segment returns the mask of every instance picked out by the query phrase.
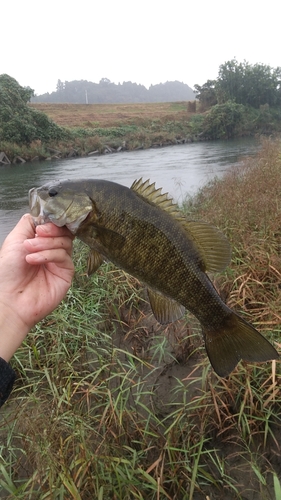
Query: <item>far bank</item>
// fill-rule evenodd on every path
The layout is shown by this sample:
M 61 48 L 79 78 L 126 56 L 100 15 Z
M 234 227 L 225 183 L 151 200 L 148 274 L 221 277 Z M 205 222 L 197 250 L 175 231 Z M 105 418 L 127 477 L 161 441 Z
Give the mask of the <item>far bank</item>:
M 281 127 L 281 121 L 276 110 L 264 107 L 258 110 L 231 103 L 217 105 L 206 111 L 200 112 L 199 103 L 193 100 L 169 103 L 104 104 L 57 104 L 29 103 L 28 107 L 46 117 L 63 131 L 61 140 L 47 140 L 37 139 L 21 144 L 11 141 L 0 141 L 0 151 L 5 154 L 0 163 L 22 163 L 29 161 L 53 160 L 64 158 L 94 156 L 119 152 L 161 147 L 194 142 L 250 136 L 263 135 L 269 135 L 280 133 Z

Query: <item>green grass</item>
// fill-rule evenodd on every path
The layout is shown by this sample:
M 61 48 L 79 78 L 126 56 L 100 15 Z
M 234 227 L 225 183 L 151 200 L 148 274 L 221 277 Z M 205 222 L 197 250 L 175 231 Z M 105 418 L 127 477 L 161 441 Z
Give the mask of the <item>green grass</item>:
M 190 315 L 168 327 L 160 327 L 152 318 L 142 286 L 134 279 L 108 264 L 104 265 L 89 280 L 86 275 L 86 252 L 81 243 L 75 242 L 76 276 L 67 297 L 57 309 L 34 329 L 12 361 L 18 373 L 18 380 L 10 399 L 1 410 L 0 433 L 0 498 L 10 499 L 157 500 L 202 500 L 237 499 L 280 500 L 281 454 L 280 449 L 281 423 L 280 361 L 255 365 L 240 363 L 228 379 L 219 379 L 209 366 L 198 325 Z M 186 203 L 185 210 L 191 216 L 210 221 L 226 232 L 233 245 L 232 267 L 214 280 L 225 300 L 248 319 L 280 348 L 281 301 L 280 206 L 280 142 L 265 141 L 260 152 L 253 160 L 247 160 L 242 168 L 229 174 L 221 181 L 215 181 L 200 192 L 197 198 Z
M 151 147 L 156 145 L 161 146 L 176 144 L 178 140 L 194 140 L 194 132 L 189 123 L 190 118 L 194 113 L 187 110 L 189 102 L 179 102 L 175 103 L 157 103 L 93 105 L 55 104 L 30 104 L 32 111 L 36 110 L 42 112 L 56 124 L 65 131 L 65 137 L 60 140 L 35 140 L 29 144 L 18 145 L 11 142 L 1 142 L 1 148 L 12 162 L 17 155 L 29 161 L 39 157 L 40 161 L 51 157 L 62 158 L 75 154 L 75 156 L 84 156 L 93 151 L 97 151 L 102 154 L 108 146 L 114 150 L 121 148 L 128 150 Z

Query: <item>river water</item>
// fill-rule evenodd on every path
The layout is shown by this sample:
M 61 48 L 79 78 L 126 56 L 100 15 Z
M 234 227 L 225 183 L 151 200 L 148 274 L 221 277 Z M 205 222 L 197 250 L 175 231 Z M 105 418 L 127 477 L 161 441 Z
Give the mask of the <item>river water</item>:
M 156 187 L 162 187 L 164 192 L 168 192 L 180 204 L 185 197 L 194 195 L 198 189 L 216 176 L 221 177 L 230 167 L 239 163 L 243 157 L 254 154 L 258 148 L 258 143 L 252 138 L 223 141 L 205 142 L 188 144 L 130 152 L 122 152 L 94 157 L 27 163 L 20 165 L 0 166 L 0 245 L 8 233 L 14 226 L 22 214 L 29 211 L 28 204 L 28 192 L 30 188 L 39 186 L 53 179 L 74 178 L 102 178 L 130 186 L 135 179 L 142 177 L 156 182 Z

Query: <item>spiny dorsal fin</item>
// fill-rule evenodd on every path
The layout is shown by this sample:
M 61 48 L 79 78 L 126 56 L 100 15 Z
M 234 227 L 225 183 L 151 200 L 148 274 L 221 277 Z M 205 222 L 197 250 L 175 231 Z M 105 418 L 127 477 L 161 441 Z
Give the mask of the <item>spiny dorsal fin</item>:
M 141 177 L 139 180 L 135 180 L 131 187 L 131 189 L 150 202 L 158 206 L 170 214 L 176 220 L 180 223 L 186 232 L 188 237 L 193 241 L 196 246 L 204 264 L 203 271 L 217 272 L 221 272 L 229 265 L 231 257 L 231 248 L 227 239 L 221 231 L 207 223 L 198 221 L 187 220 L 167 193 L 162 194 L 161 189 L 155 189 L 155 183 L 150 184 L 150 180 L 143 181 Z
M 140 195 L 148 201 L 158 206 L 172 215 L 176 218 L 182 216 L 177 207 L 177 206 L 169 196 L 167 192 L 162 194 L 162 188 L 155 189 L 155 182 L 150 185 L 150 180 L 143 181 L 141 177 L 140 179 L 134 181 L 130 189 L 134 191 Z

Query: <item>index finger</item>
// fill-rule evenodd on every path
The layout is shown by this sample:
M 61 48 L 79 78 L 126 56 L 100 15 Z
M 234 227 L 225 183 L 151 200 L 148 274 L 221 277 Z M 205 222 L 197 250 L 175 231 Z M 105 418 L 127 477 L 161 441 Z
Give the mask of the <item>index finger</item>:
M 68 230 L 66 226 L 60 227 L 57 226 L 50 222 L 47 223 L 42 225 L 40 225 L 36 226 L 36 233 L 38 236 L 45 237 L 57 237 L 66 236 L 70 238 L 73 240 L 75 236 Z

